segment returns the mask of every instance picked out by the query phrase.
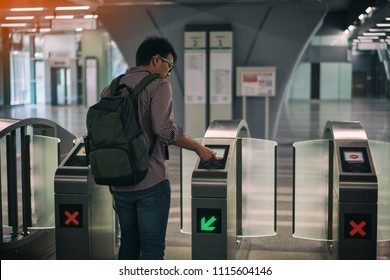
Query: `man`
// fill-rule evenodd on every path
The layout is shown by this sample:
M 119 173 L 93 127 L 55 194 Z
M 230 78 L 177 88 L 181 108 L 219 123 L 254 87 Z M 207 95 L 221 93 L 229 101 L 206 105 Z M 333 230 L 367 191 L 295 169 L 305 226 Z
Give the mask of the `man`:
M 136 54 L 136 67 L 131 68 L 125 76 L 121 79 L 121 83 L 125 83 L 133 89 L 144 77 L 150 73 L 158 74 L 162 77 L 154 80 L 138 95 L 138 106 L 140 123 L 149 144 L 151 143 L 155 134 L 158 139 L 149 163 L 148 173 L 143 181 L 136 185 L 125 187 L 111 187 L 115 205 L 115 209 L 118 215 L 121 231 L 121 240 L 118 259 L 164 259 L 166 233 L 170 203 L 170 184 L 165 159 L 165 146 L 173 145 L 196 152 L 202 162 L 216 159 L 213 151 L 203 146 L 192 138 L 184 134 L 183 129 L 175 124 L 172 100 L 172 89 L 170 83 L 166 80 L 169 76 L 177 59 L 176 53 L 173 47 L 165 38 L 157 37 L 148 37 L 140 45 Z M 108 94 L 106 89 L 102 95 L 104 96 Z

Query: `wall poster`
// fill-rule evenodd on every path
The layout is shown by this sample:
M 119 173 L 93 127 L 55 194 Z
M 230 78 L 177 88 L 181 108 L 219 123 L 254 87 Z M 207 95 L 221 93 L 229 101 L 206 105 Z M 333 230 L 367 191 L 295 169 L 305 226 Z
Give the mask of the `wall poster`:
M 185 65 L 185 104 L 206 104 L 206 32 L 185 32 L 185 52 L 184 57 Z
M 232 31 L 216 31 L 214 32 L 210 32 L 210 104 L 231 104 L 232 100 Z

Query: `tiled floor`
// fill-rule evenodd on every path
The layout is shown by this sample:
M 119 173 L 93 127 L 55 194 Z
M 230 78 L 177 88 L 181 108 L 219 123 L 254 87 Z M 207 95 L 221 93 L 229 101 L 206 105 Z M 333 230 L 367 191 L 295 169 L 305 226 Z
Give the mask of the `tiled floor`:
M 287 259 L 308 260 L 335 259 L 335 254 L 330 252 L 328 242 L 298 239 L 292 236 L 292 179 L 293 153 L 292 144 L 297 141 L 321 139 L 325 124 L 328 120 L 337 121 L 360 121 L 370 140 L 376 140 L 390 142 L 390 100 L 374 100 L 362 99 L 349 101 L 294 101 L 287 103 L 283 109 L 275 140 L 278 144 L 277 163 L 277 235 L 270 237 L 261 237 L 248 239 L 249 250 L 244 259 Z M 170 213 L 167 237 L 166 259 L 191 259 L 191 236 L 180 232 L 180 164 L 179 149 L 171 146 L 170 151 L 171 156 L 170 163 L 172 191 L 172 205 Z M 21 106 L 10 108 L 0 108 L 0 118 L 18 118 L 37 117 L 51 119 L 77 136 L 82 136 L 85 132 L 85 122 L 86 108 L 70 106 L 61 107 L 41 106 L 36 105 L 32 106 Z M 390 259 L 390 242 L 379 242 L 378 247 L 378 259 Z

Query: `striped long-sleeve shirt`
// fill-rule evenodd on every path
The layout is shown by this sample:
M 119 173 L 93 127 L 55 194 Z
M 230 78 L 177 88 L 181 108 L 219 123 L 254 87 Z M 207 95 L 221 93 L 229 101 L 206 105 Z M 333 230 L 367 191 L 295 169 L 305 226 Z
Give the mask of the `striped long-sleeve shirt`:
M 172 90 L 170 83 L 164 78 L 153 80 L 138 96 L 138 107 L 140 123 L 149 145 L 152 143 L 154 135 L 158 136 L 157 142 L 153 151 L 149 164 L 148 173 L 143 181 L 136 185 L 121 187 L 111 187 L 115 191 L 132 191 L 144 189 L 154 186 L 165 179 L 169 179 L 169 173 L 165 158 L 165 154 L 164 145 L 169 145 L 178 140 L 183 138 L 184 132 L 182 128 L 175 124 L 173 111 Z M 134 67 L 129 70 L 127 75 L 121 78 L 121 83 L 126 83 L 129 87 L 134 88 L 149 72 L 141 67 Z M 102 96 L 108 95 L 108 87 L 102 91 Z

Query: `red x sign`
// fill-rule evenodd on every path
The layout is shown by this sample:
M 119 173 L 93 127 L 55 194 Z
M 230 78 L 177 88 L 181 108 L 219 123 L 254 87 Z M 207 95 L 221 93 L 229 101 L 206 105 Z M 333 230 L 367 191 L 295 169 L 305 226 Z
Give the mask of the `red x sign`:
M 363 228 L 367 223 L 364 221 L 363 221 L 358 224 L 356 224 L 356 222 L 352 220 L 348 223 L 354 228 L 349 232 L 350 236 L 353 236 L 358 233 L 362 236 L 365 236 L 366 234 L 366 233 L 363 229 Z
M 79 212 L 78 211 L 74 211 L 72 215 L 69 211 L 65 211 L 64 214 L 66 215 L 67 219 L 66 221 L 65 219 L 65 225 L 69 225 L 71 223 L 75 224 L 76 226 L 79 225 L 79 221 L 76 219 L 79 214 Z

